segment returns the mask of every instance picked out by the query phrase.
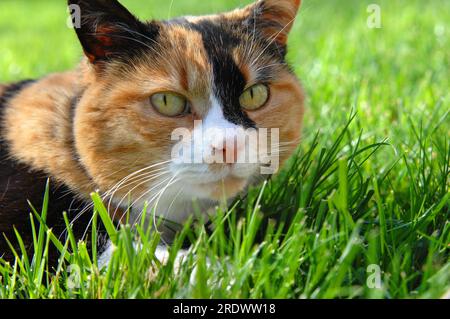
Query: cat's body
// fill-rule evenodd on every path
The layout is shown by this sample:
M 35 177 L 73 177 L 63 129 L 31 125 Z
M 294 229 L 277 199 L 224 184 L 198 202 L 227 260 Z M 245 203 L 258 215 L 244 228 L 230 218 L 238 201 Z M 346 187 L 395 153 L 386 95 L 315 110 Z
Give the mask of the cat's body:
M 4 233 L 13 244 L 15 241 L 14 226 L 21 235 L 27 248 L 32 244 L 30 221 L 30 203 L 40 212 L 44 196 L 47 178 L 52 177 L 50 183 L 50 194 L 51 200 L 48 211 L 48 223 L 56 234 L 61 234 L 65 228 L 62 212 L 66 211 L 72 219 L 77 215 L 86 204 L 77 192 L 71 190 L 61 179 L 55 179 L 43 165 L 37 166 L 34 162 L 23 159 L 19 161 L 17 157 L 13 156 L 12 143 L 4 138 L 5 127 L 9 116 L 16 115 L 21 117 L 21 121 L 15 122 L 13 126 L 38 142 L 33 142 L 23 149 L 33 152 L 32 147 L 43 147 L 35 154 L 41 162 L 55 163 L 55 156 L 59 156 L 63 144 L 70 145 L 71 141 L 70 134 L 59 135 L 57 139 L 48 139 L 39 129 L 44 127 L 62 130 L 70 127 L 68 120 L 69 116 L 63 117 L 64 112 L 70 113 L 70 101 L 58 103 L 48 96 L 70 92 L 68 87 L 63 88 L 64 82 L 51 87 L 48 79 L 43 81 L 25 81 L 6 86 L 0 87 L 0 117 L 2 124 L 0 147 L 0 222 L 0 254 L 7 260 L 12 258 L 11 251 L 3 235 Z M 17 112 L 10 106 L 17 105 L 32 106 L 36 104 L 24 103 L 20 100 L 23 96 L 25 103 L 28 92 L 36 92 L 31 86 L 46 86 L 36 98 L 36 102 L 47 99 L 47 103 L 40 103 L 44 108 L 34 108 L 31 113 L 26 114 L 26 107 Z M 75 225 L 74 229 L 79 236 L 83 235 L 84 229 L 89 222 L 89 215 L 81 217 Z M 51 259 L 55 260 L 56 256 L 54 251 L 51 251 Z M 38 114 L 42 112 L 47 112 L 42 117 Z M 16 99 L 19 104 L 13 104 Z M 56 77 L 51 75 L 50 79 Z
M 97 190 L 102 194 L 111 214 L 117 219 L 130 202 L 135 220 L 146 203 L 161 217 L 180 224 L 193 213 L 192 201 L 196 199 L 205 213 L 220 201 L 231 199 L 255 181 L 260 180 L 259 163 L 239 163 L 240 149 L 227 149 L 227 137 L 222 137 L 218 147 L 210 135 L 200 147 L 204 153 L 220 151 L 223 156 L 232 152 L 235 163 L 174 163 L 172 151 L 175 143 L 171 138 L 172 132 L 182 127 L 195 134 L 199 130 L 194 121 L 202 121 L 204 128 L 218 128 L 231 130 L 257 128 L 278 129 L 281 148 L 278 155 L 281 164 L 291 155 L 298 144 L 303 113 L 303 93 L 297 79 L 285 62 L 287 36 L 300 4 L 299 0 L 265 1 L 223 15 L 144 23 L 138 21 L 116 1 L 97 0 L 89 1 L 68 1 L 81 9 L 81 27 L 76 30 L 87 57 L 75 71 L 51 75 L 36 81 L 0 87 L 2 155 L 0 201 L 0 231 L 12 235 L 12 226 L 21 227 L 28 224 L 28 199 L 38 208 L 42 200 L 46 178 L 50 176 L 52 189 L 49 214 L 51 219 L 61 216 L 62 211 L 72 208 L 74 216 L 88 206 L 90 193 Z M 0 253 L 6 247 L 0 243 Z M 84 217 L 91 212 L 86 210 Z

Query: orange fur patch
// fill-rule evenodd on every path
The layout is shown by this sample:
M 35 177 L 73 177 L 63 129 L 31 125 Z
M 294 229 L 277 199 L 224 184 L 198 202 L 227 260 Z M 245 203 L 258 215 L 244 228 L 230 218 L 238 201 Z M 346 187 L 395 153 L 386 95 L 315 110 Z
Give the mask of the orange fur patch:
M 86 196 L 94 189 L 90 180 L 78 166 L 70 147 L 72 139 L 70 111 L 71 103 L 71 98 L 76 90 L 78 77 L 76 73 L 69 72 L 49 76 L 26 88 L 10 101 L 4 119 L 5 139 L 9 142 L 11 153 L 16 160 L 27 164 L 36 169 L 44 171 L 55 177 L 57 181 L 64 183 L 79 193 Z

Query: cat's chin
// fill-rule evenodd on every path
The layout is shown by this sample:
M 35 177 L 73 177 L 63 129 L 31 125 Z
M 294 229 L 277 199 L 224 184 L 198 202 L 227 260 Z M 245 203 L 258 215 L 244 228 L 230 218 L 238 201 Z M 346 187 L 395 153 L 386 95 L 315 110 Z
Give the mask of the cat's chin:
M 196 183 L 191 185 L 191 191 L 196 193 L 199 198 L 207 198 L 212 200 L 219 201 L 226 200 L 235 197 L 239 193 L 245 189 L 248 183 L 248 179 L 236 177 L 231 175 L 220 180 L 214 182 Z

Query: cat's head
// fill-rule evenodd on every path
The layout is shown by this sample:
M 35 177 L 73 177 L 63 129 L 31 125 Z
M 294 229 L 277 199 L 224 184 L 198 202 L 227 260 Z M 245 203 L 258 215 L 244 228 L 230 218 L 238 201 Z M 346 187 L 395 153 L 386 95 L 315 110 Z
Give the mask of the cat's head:
M 79 6 L 72 12 L 81 14 L 80 24 L 76 31 L 88 60 L 83 94 L 75 112 L 74 129 L 77 150 L 84 165 L 92 178 L 103 192 L 113 189 L 122 197 L 129 192 L 138 201 L 151 200 L 170 184 L 186 197 L 215 200 L 232 197 L 264 174 L 264 166 L 278 167 L 291 155 L 299 143 L 304 97 L 298 80 L 285 61 L 288 36 L 300 5 L 301 0 L 264 0 L 231 12 L 203 17 L 187 17 L 164 21 L 140 22 L 116 0 L 69 0 L 69 4 Z M 259 129 L 257 138 L 238 139 L 252 130 Z M 264 151 L 264 138 L 269 146 Z M 248 154 L 256 151 L 256 159 Z

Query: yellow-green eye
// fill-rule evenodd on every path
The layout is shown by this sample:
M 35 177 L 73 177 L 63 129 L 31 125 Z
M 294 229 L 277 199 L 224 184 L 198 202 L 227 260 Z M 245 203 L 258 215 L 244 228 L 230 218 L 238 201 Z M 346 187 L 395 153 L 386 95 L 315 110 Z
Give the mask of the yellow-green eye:
M 267 102 L 270 96 L 270 92 L 268 86 L 264 84 L 258 84 L 249 88 L 241 95 L 240 100 L 241 107 L 248 110 L 256 110 L 264 106 Z
M 154 108 L 160 113 L 166 116 L 173 117 L 178 116 L 186 112 L 188 104 L 186 98 L 175 93 L 167 92 L 163 92 L 161 93 L 157 93 L 151 96 L 151 102 Z

